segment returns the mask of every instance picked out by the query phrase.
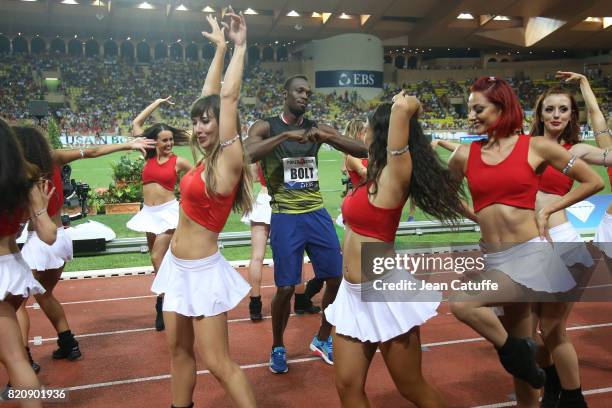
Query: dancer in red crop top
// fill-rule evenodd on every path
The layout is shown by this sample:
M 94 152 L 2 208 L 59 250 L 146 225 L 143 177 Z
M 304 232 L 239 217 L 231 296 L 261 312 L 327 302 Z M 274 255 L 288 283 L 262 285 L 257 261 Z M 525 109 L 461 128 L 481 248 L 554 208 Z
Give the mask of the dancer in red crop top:
M 430 214 L 437 218 L 447 220 L 458 220 L 463 210 L 461 184 L 452 179 L 448 170 L 440 165 L 416 118 L 420 105 L 417 99 L 403 92 L 393 97 L 394 104 L 382 103 L 368 119 L 365 144 L 369 146 L 369 164 L 366 182 L 347 195 L 341 207 L 346 228 L 343 246 L 343 279 L 334 302 L 325 309 L 326 318 L 335 328 L 333 335 L 335 373 L 337 390 L 344 407 L 369 406 L 364 387 L 369 366 L 377 348 L 381 351 L 388 369 L 401 395 L 420 407 L 446 407 L 440 394 L 424 378 L 421 371 L 421 351 L 419 326 L 434 316 L 441 298 L 438 294 L 428 300 L 414 301 L 368 301 L 367 297 L 373 286 L 372 276 L 362 275 L 361 254 L 362 244 L 372 242 L 393 243 L 404 205 L 410 195 Z M 432 189 L 431 184 L 439 188 Z
M 582 395 L 578 361 L 575 349 L 566 333 L 567 318 L 573 303 L 565 302 L 544 302 L 534 304 L 535 317 L 534 330 L 537 339 L 544 339 L 544 345 L 538 354 L 538 361 L 547 374 L 542 399 L 541 408 L 565 407 L 570 402 L 572 407 L 587 406 Z M 580 142 L 579 109 L 573 94 L 566 88 L 554 87 L 541 94 L 536 102 L 534 119 L 530 134 L 534 136 L 541 136 L 561 145 L 573 155 L 592 165 L 605 165 L 612 164 L 612 158 L 607 158 L 607 151 L 588 144 Z M 567 266 L 576 272 L 574 276 L 580 276 L 586 268 L 591 267 L 594 263 L 592 258 L 579 234 L 568 220 L 565 211 L 561 210 L 551 215 L 548 221 L 550 237 L 556 244 L 555 248 Z M 610 136 L 601 132 L 607 129 L 605 120 L 587 80 L 583 75 L 569 72 L 558 72 L 556 77 L 569 82 L 578 82 L 582 91 L 590 121 L 596 134 L 599 146 L 610 146 Z M 541 176 L 536 202 L 536 210 L 543 208 L 560 199 L 570 191 L 574 180 L 548 165 Z M 539 320 L 542 337 L 537 336 L 536 328 Z M 537 404 L 537 395 L 535 393 L 532 403 Z
M 529 303 L 527 299 L 511 297 L 523 286 L 533 291 L 555 293 L 568 291 L 576 285 L 561 259 L 548 243 L 539 243 L 547 233 L 547 223 L 550 215 L 600 190 L 603 186 L 600 178 L 583 161 L 575 161 L 565 148 L 544 138 L 533 138 L 515 133 L 522 127 L 522 113 L 518 99 L 506 81 L 492 77 L 482 77 L 473 84 L 468 104 L 469 110 L 468 118 L 476 134 L 489 135 L 487 140 L 459 146 L 450 158 L 449 165 L 458 178 L 467 177 L 474 205 L 475 219 L 480 225 L 483 245 L 487 250 L 484 276 L 489 276 L 492 269 L 503 273 L 497 280 L 500 289 L 494 293 L 483 291 L 480 296 L 460 295 L 451 305 L 451 310 L 456 317 L 473 328 L 494 345 L 504 368 L 517 378 L 526 381 L 534 388 L 543 387 L 545 375 L 535 362 L 536 347 L 531 339 Z M 539 179 L 535 171 L 549 165 L 580 182 L 577 188 L 538 211 L 537 216 L 534 210 Z M 491 308 L 493 300 L 502 296 L 513 304 L 505 310 L 509 333 Z M 517 397 L 520 404 L 526 390 L 520 385 L 517 389 Z M 516 265 L 521 261 L 522 268 Z
M 230 18 L 230 25 L 225 24 L 229 39 L 234 42 L 234 51 L 221 87 L 220 82 L 226 45 L 224 34 L 213 17 L 206 17 L 212 28 L 212 33 L 204 35 L 216 45 L 216 52 L 207 76 L 202 96 L 192 104 L 191 115 L 193 126 L 192 147 L 205 155 L 192 170 L 183 177 L 180 184 L 181 198 L 179 222 L 151 290 L 158 294 L 165 293 L 163 309 L 172 370 L 172 407 L 193 407 L 192 396 L 196 378 L 196 363 L 194 353 L 194 342 L 206 366 L 223 387 L 234 405 L 241 407 L 255 407 L 254 394 L 244 373 L 229 355 L 227 331 L 227 312 L 235 307 L 249 292 L 250 287 L 237 271 L 223 258 L 218 249 L 218 235 L 223 228 L 232 209 L 245 212 L 250 210 L 252 202 L 250 189 L 251 181 L 239 134 L 238 105 L 246 48 L 246 28 L 244 16 L 235 14 L 231 8 L 225 16 Z
M 169 97 L 164 99 L 158 99 L 145 108 L 132 122 L 133 128 L 131 133 L 156 142 L 155 149 L 151 149 L 146 152 L 145 163 L 142 174 L 144 204 L 142 210 L 128 221 L 127 227 L 132 230 L 146 233 L 148 247 L 154 272 L 157 273 L 162 260 L 168 249 L 174 231 L 178 223 L 179 211 L 179 205 L 174 193 L 179 174 L 189 171 L 192 167 L 188 160 L 177 156 L 173 152 L 174 143 L 188 140 L 186 132 L 163 123 L 156 123 L 146 129 L 142 129 L 146 120 L 162 103 L 173 105 Z M 163 296 L 159 295 L 156 300 L 156 313 L 155 326 L 158 331 L 164 330 L 164 325 L 162 309 L 163 301 Z
M 61 222 L 61 209 L 63 205 L 63 185 L 60 175 L 60 170 L 64 165 L 81 158 L 91 158 L 103 156 L 114 152 L 137 149 L 144 153 L 145 149 L 153 146 L 154 142 L 143 139 L 135 139 L 127 143 L 88 148 L 52 150 L 47 137 L 38 129 L 33 127 L 14 127 L 17 138 L 23 149 L 26 160 L 39 167 L 44 177 L 52 181 L 55 192 L 51 200 L 48 211 L 57 228 L 57 239 L 52 246 L 42 241 L 35 231 L 31 231 L 22 250 L 23 257 L 32 270 L 36 278 L 47 291 L 43 294 L 35 294 L 36 300 L 58 333 L 58 349 L 53 352 L 53 359 L 60 359 L 77 360 L 81 355 L 79 345 L 71 331 L 63 307 L 53 295 L 53 290 L 60 278 L 66 262 L 72 258 L 72 242 L 65 231 Z M 18 313 L 25 345 L 28 341 L 29 323 L 28 315 L 23 304 Z M 36 369 L 40 369 L 39 365 L 35 365 Z
M 7 123 L 0 119 L 0 189 L 3 195 L 0 205 L 0 277 L 0 351 L 0 360 L 6 369 L 11 386 L 17 389 L 39 389 L 41 385 L 34 371 L 23 343 L 17 318 L 16 311 L 27 299 L 31 294 L 44 292 L 44 288 L 35 280 L 30 269 L 21 256 L 15 238 L 22 230 L 29 216 L 31 226 L 37 231 L 41 240 L 50 245 L 54 243 L 56 236 L 56 227 L 47 213 L 49 199 L 55 192 L 53 188 L 48 189 L 48 182 L 43 184 L 39 183 L 39 170 L 25 161 L 21 148 L 13 132 Z M 43 407 L 40 400 L 21 400 L 21 407 Z

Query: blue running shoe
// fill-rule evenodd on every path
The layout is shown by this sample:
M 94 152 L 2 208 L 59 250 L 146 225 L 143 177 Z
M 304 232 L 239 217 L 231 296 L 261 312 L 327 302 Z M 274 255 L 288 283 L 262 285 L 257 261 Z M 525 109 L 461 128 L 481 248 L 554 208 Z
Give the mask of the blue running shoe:
M 269 370 L 272 372 L 278 374 L 287 372 L 288 368 L 286 360 L 286 351 L 284 347 L 274 347 L 271 353 Z
M 322 358 L 327 364 L 333 365 L 333 352 L 331 338 L 326 341 L 320 341 L 315 335 L 310 345 L 310 349 L 316 354 Z

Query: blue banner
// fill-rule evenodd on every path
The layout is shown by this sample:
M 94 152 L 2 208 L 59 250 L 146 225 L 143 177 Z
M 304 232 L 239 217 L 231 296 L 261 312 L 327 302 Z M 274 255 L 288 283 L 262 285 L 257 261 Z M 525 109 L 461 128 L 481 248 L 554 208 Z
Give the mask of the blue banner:
M 462 143 L 466 142 L 470 142 L 488 139 L 486 135 L 466 135 L 468 134 L 460 136 L 460 142 Z
M 382 88 L 383 84 L 383 73 L 379 71 L 349 70 L 339 70 L 335 71 L 317 71 L 315 75 L 315 87 L 318 88 L 358 87 L 377 88 Z
M 608 206 L 612 201 L 612 195 L 608 194 L 600 194 L 592 196 L 585 200 L 577 203 L 567 208 L 566 212 L 568 219 L 577 230 L 595 230 L 600 223 L 606 211 Z

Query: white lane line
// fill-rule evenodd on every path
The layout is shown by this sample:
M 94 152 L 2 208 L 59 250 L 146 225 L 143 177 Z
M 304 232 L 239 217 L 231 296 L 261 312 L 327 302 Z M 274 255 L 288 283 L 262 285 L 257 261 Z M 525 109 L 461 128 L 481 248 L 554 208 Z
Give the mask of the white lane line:
M 510 402 L 505 402 L 492 404 L 488 405 L 482 405 L 473 408 L 499 408 L 515 406 L 517 405 L 516 401 L 508 401 Z M 583 395 L 591 395 L 602 394 L 612 392 L 612 387 L 605 388 L 595 389 L 583 391 Z
M 114 298 L 110 298 L 91 300 L 76 301 L 66 302 L 61 302 L 60 305 L 70 305 L 83 304 L 103 302 L 119 301 L 126 300 L 132 300 L 148 298 L 156 297 L 158 295 L 144 295 L 140 296 L 124 297 Z M 35 303 L 35 304 L 26 307 L 28 308 L 41 309 L 39 305 Z
M 92 300 L 75 301 L 67 302 L 61 302 L 60 305 L 67 305 L 86 304 L 91 303 L 106 302 L 128 300 L 135 300 L 140 299 L 157 297 L 157 295 L 147 295 L 127 297 L 112 298 L 108 298 Z M 35 303 L 34 304 L 26 307 L 32 309 L 40 309 L 40 306 Z M 264 289 L 271 288 L 275 288 L 275 285 L 263 285 L 259 288 Z
M 114 331 L 94 333 L 75 335 L 75 338 L 82 338 L 91 337 L 106 336 L 118 334 L 126 334 L 139 332 L 152 331 L 156 329 L 153 327 L 147 327 L 149 328 L 130 329 Z M 239 318 L 237 319 L 229 319 L 227 323 L 234 323 L 241 322 L 250 321 L 250 318 Z M 57 340 L 57 336 L 52 338 L 45 338 L 37 340 L 40 342 L 53 342 Z M 271 319 L 271 316 L 264 316 L 263 319 Z M 29 343 L 35 344 L 35 340 L 29 340 Z M 290 317 L 297 316 L 294 314 L 290 314 Z
M 100 383 L 96 383 L 65 388 L 66 391 L 75 391 L 102 388 L 119 385 L 131 384 L 168 379 L 172 377 L 168 374 L 155 376 L 138 378 Z M 286 361 L 289 364 L 295 364 L 318 360 L 322 359 L 319 357 L 309 357 L 305 358 L 294 359 Z M 260 363 L 245 365 L 240 365 L 241 369 L 249 369 L 260 368 L 269 366 L 269 361 L 264 363 Z M 210 374 L 209 370 L 201 370 L 197 371 L 197 375 L 203 375 Z

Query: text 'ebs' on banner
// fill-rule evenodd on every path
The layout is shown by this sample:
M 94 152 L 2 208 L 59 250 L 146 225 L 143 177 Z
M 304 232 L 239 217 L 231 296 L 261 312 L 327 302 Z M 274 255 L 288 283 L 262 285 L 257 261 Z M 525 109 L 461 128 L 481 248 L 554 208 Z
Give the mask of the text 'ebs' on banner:
M 379 71 L 349 70 L 335 70 L 333 71 L 317 71 L 315 75 L 315 86 L 318 88 L 356 87 L 382 88 L 383 82 L 383 73 Z

